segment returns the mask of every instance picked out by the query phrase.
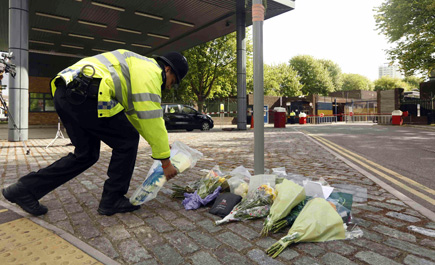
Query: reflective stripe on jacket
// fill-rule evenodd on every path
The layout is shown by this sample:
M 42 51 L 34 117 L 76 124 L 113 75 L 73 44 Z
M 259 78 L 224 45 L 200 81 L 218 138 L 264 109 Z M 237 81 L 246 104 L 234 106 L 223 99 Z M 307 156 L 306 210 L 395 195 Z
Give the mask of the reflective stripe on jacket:
M 54 84 L 56 78 L 64 78 L 66 85 L 70 82 L 79 74 L 83 67 L 90 64 L 95 68 L 94 78 L 101 78 L 98 96 L 98 117 L 112 117 L 124 109 L 129 120 L 150 145 L 152 149 L 152 156 L 156 159 L 164 159 L 170 156 L 168 137 L 163 118 L 163 111 L 160 104 L 161 100 L 162 70 L 154 59 L 148 58 L 127 50 L 116 50 L 114 51 L 105 53 L 83 59 L 59 73 L 58 76 L 51 81 L 52 94 L 54 95 L 56 88 Z M 85 67 L 83 72 L 87 75 L 92 75 L 93 71 L 91 67 Z

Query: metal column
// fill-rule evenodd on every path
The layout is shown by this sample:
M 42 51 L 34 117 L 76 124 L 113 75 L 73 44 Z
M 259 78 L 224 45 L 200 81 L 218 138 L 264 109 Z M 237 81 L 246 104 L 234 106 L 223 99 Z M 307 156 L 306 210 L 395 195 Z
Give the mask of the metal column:
M 246 15 L 245 10 L 245 0 L 237 0 L 236 13 L 237 44 L 237 128 L 240 130 L 246 130 L 247 118 L 247 109 L 246 86 L 246 46 L 245 33 L 246 29 L 245 20 Z
M 13 122 L 10 118 L 8 124 L 9 131 L 8 136 L 8 141 L 13 141 L 28 140 L 28 90 L 29 86 L 28 69 L 28 41 L 29 19 L 29 0 L 9 0 L 9 51 L 14 53 L 13 63 L 16 64 L 16 78 L 9 78 L 9 110 L 18 129 L 14 129 Z
M 254 123 L 255 121 L 254 130 L 254 174 L 264 174 L 264 120 L 263 116 L 264 108 L 264 88 L 263 65 L 263 28 L 264 14 L 265 10 L 261 0 L 254 0 L 252 6 L 253 36 L 253 44 L 254 52 L 253 50 L 254 94 Z

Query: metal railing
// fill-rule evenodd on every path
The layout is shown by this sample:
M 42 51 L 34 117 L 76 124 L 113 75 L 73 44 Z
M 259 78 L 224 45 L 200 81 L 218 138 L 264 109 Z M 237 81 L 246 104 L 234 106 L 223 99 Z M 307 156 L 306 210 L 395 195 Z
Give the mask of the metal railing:
M 308 115 L 307 118 L 307 123 L 312 124 L 330 123 L 333 123 L 338 122 L 338 118 L 337 115 L 326 115 L 322 116 L 318 115 Z
M 375 114 L 373 113 L 367 114 L 361 113 L 363 114 L 343 115 L 343 119 L 345 122 L 354 123 L 370 123 L 387 124 L 391 124 L 392 120 L 392 116 L 391 114 L 387 114 L 379 113 Z
M 307 124 L 312 124 L 333 123 L 339 122 L 354 123 L 370 123 L 387 124 L 391 124 L 392 118 L 392 114 L 386 114 L 364 113 L 359 114 L 355 114 L 349 115 L 351 114 L 328 115 L 311 115 L 307 116 Z

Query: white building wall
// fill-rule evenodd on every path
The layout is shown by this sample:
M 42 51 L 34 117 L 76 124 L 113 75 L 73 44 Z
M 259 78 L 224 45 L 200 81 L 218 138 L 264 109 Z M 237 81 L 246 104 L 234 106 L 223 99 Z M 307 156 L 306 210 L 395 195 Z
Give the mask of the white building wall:
M 379 67 L 379 78 L 381 78 L 383 76 L 388 76 L 394 78 L 403 78 L 403 76 L 399 70 L 398 66 L 385 64 L 386 65 L 380 66 Z

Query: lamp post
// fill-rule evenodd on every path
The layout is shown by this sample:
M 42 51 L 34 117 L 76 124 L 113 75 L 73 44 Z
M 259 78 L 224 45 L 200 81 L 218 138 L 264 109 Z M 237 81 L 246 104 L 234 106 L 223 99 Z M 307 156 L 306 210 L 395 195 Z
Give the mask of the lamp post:
M 264 88 L 263 65 L 263 28 L 264 14 L 265 10 L 261 0 L 254 0 L 252 4 L 253 37 L 253 44 L 254 52 L 253 50 L 254 94 L 254 119 L 255 123 L 254 130 L 254 174 L 264 174 L 264 124 L 263 120 L 264 104 Z

